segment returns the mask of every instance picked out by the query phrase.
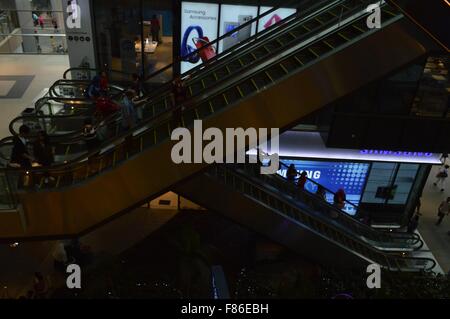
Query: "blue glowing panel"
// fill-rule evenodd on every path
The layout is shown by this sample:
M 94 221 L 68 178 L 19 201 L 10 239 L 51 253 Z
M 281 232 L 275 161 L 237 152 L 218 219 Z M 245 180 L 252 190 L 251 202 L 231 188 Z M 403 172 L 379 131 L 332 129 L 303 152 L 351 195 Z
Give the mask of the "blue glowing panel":
M 365 163 L 347 162 L 317 161 L 292 160 L 282 159 L 282 162 L 288 166 L 293 163 L 298 171 L 306 171 L 309 178 L 333 192 L 336 192 L 340 187 L 345 190 L 347 200 L 358 207 L 361 200 L 363 190 L 368 174 L 369 168 L 369 164 Z M 347 205 L 344 209 L 349 215 L 353 215 L 357 212 L 352 205 Z M 316 192 L 317 186 L 312 183 L 306 183 L 305 188 L 311 192 Z M 333 195 L 327 193 L 327 201 L 333 204 Z M 283 167 L 278 173 L 285 177 L 287 168 Z

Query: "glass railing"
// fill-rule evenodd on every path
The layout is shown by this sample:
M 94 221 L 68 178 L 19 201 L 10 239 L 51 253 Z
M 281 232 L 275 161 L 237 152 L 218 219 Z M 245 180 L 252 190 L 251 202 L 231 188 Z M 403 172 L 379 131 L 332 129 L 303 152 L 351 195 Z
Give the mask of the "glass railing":
M 422 248 L 423 242 L 418 234 L 384 232 L 375 230 L 363 222 L 356 216 L 352 216 L 347 214 L 344 209 L 344 205 L 355 205 L 344 199 L 342 203 L 328 203 L 327 197 L 335 198 L 336 193 L 330 190 L 310 179 L 306 177 L 306 183 L 310 183 L 315 186 L 312 188 L 305 187 L 300 189 L 296 182 L 290 181 L 280 175 L 260 175 L 258 165 L 241 165 L 235 170 L 238 172 L 259 181 L 262 185 L 270 186 L 274 191 L 279 192 L 288 198 L 300 202 L 302 207 L 306 207 L 312 212 L 316 212 L 319 218 L 325 218 L 332 221 L 344 230 L 357 235 L 361 239 L 366 241 L 379 249 L 388 251 L 392 249 L 410 251 Z M 354 208 L 361 215 L 368 215 L 357 207 Z M 307 189 L 318 189 L 314 194 Z M 283 162 L 281 166 L 287 167 Z
M 313 213 L 312 206 L 301 206 L 295 205 L 290 201 L 286 200 L 282 194 L 288 190 L 276 188 L 276 192 L 272 191 L 268 191 L 268 188 L 258 182 L 254 182 L 234 169 L 230 169 L 225 165 L 215 165 L 207 171 L 207 175 L 218 180 L 225 185 L 247 196 L 271 209 L 291 221 L 307 227 L 311 231 L 321 235 L 335 243 L 343 246 L 371 263 L 377 263 L 389 270 L 396 271 L 417 271 L 421 270 L 428 271 L 432 270 L 437 264 L 434 260 L 429 258 L 413 257 L 401 250 L 393 252 L 384 252 L 368 242 L 363 240 L 354 234 L 350 232 L 343 231 L 336 223 L 330 222 L 330 218 L 320 218 L 320 215 Z M 250 172 L 255 172 L 255 168 L 250 166 Z M 319 205 L 323 204 L 316 200 L 314 201 L 319 203 Z

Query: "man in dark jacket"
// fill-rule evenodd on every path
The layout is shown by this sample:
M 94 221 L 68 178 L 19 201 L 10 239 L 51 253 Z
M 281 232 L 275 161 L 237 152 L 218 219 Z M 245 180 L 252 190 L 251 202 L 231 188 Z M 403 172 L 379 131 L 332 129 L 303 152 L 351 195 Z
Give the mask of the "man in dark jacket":
M 32 156 L 28 153 L 27 142 L 26 138 L 30 133 L 30 129 L 27 125 L 22 125 L 19 129 L 19 136 L 15 136 L 13 140 L 13 147 L 11 157 L 11 163 L 19 164 L 22 168 L 27 169 L 32 167 Z

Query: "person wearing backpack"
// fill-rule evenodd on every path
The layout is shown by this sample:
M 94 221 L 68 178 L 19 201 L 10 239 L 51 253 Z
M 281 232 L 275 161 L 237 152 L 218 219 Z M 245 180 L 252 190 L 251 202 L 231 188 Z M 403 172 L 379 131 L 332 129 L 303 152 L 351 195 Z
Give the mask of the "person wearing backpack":
M 442 193 L 445 189 L 445 183 L 446 179 L 448 176 L 448 169 L 450 166 L 448 165 L 446 165 L 440 169 L 436 176 L 437 180 L 435 181 L 433 185 L 436 186 L 440 185 L 441 189 L 441 191 Z

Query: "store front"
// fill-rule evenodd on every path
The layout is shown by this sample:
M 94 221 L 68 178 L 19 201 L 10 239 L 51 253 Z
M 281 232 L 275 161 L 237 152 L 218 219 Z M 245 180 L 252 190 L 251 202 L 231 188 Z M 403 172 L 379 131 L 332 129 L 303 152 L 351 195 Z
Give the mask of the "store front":
M 369 216 L 373 224 L 405 224 L 414 211 L 432 165 L 440 165 L 440 154 L 417 152 L 403 152 L 380 150 L 358 150 L 326 148 L 319 133 L 312 132 L 291 131 L 280 135 L 280 155 L 282 163 L 287 165 L 294 164 L 298 171 L 306 171 L 309 178 L 315 182 L 334 192 L 341 188 L 345 191 L 347 200 L 354 205 L 347 205 L 344 209 L 348 214 L 360 216 L 361 218 Z M 312 183 L 306 183 L 305 188 L 311 192 L 316 192 L 318 186 Z M 285 176 L 287 169 L 284 165 L 278 174 Z M 327 202 L 334 203 L 332 194 L 327 194 Z
M 99 67 L 107 67 L 117 73 L 137 74 L 146 79 L 147 86 L 157 85 L 171 80 L 174 74 L 183 73 L 202 63 L 206 58 L 196 55 L 181 60 L 185 56 L 206 42 L 215 40 L 222 35 L 229 32 L 250 20 L 280 4 L 281 1 L 242 0 L 238 1 L 228 0 L 219 1 L 139 0 L 120 1 L 116 0 L 97 0 L 92 2 L 93 7 L 97 57 Z M 213 57 L 239 42 L 244 41 L 259 31 L 265 29 L 296 12 L 296 9 L 286 7 L 274 11 L 247 28 L 243 28 L 228 38 L 221 41 L 208 52 L 206 59 Z M 162 69 L 165 70 L 155 76 L 149 77 Z

